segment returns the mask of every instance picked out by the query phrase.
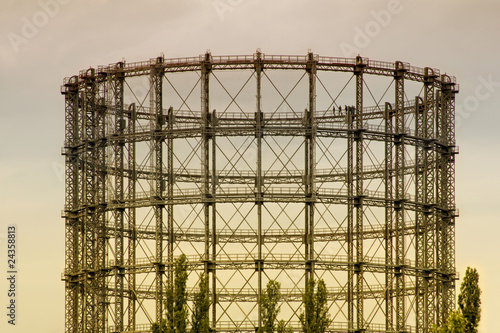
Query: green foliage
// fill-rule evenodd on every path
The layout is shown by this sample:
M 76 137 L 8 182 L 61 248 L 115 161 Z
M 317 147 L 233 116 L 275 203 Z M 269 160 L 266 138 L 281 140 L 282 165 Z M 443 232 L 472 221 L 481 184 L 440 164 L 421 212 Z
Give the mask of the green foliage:
M 318 283 L 316 298 L 317 308 L 317 326 L 318 328 L 317 332 L 325 332 L 331 322 L 328 311 L 327 302 L 327 292 L 326 285 L 322 279 Z
M 262 310 L 262 316 L 263 326 L 261 332 L 270 333 L 274 333 L 276 329 L 277 316 L 280 310 L 278 303 L 281 296 L 280 289 L 281 286 L 279 282 L 271 280 L 267 284 L 266 289 L 261 298 Z
M 185 333 L 187 325 L 187 303 L 186 286 L 188 274 L 187 273 L 187 257 L 183 254 L 178 258 L 177 258 L 174 264 L 174 286 L 170 282 L 167 287 L 165 305 L 166 318 L 162 319 L 160 323 L 153 323 L 152 328 L 153 333 Z
M 175 333 L 185 333 L 186 331 L 188 314 L 187 313 L 187 302 L 186 285 L 188 276 L 187 269 L 187 257 L 183 254 L 178 258 L 176 260 L 174 266 L 174 279 L 173 302 L 173 322 L 175 329 Z
M 209 312 L 210 302 L 208 296 L 208 276 L 203 273 L 200 278 L 199 287 L 199 292 L 195 295 L 193 308 L 192 319 L 192 326 L 191 333 L 207 333 L 210 331 L 209 320 Z
M 293 329 L 289 327 L 287 327 L 285 322 L 284 320 L 280 320 L 278 323 L 277 328 L 277 333 L 293 333 Z
M 167 323 L 165 319 L 162 319 L 160 323 L 153 323 L 152 326 L 152 333 L 166 333 L 167 331 Z
M 286 326 L 286 324 L 284 320 L 277 321 L 277 317 L 280 311 L 280 307 L 278 305 L 281 295 L 280 288 L 281 286 L 279 282 L 273 280 L 269 280 L 266 286 L 266 289 L 262 295 L 261 300 L 261 307 L 262 315 L 263 327 L 259 328 L 258 333 L 272 333 L 276 332 L 281 333 L 291 333 L 292 329 Z
M 460 288 L 460 292 L 458 299 L 459 310 L 451 312 L 447 320 L 441 328 L 434 324 L 432 329 L 432 333 L 477 333 L 477 328 L 480 320 L 481 304 L 480 297 L 481 291 L 478 284 L 479 279 L 479 275 L 476 269 L 468 267 L 466 271 L 465 276 Z
M 479 324 L 481 312 L 481 301 L 480 299 L 481 291 L 479 287 L 479 275 L 476 269 L 474 268 L 467 267 L 463 281 L 460 287 L 460 292 L 458 296 L 458 304 L 461 311 L 467 322 L 467 332 L 473 333 L 477 333 L 477 329 Z
M 167 287 L 166 294 L 166 300 L 165 302 L 166 310 L 165 331 L 160 333 L 173 333 L 175 329 L 174 330 L 173 318 L 174 310 L 173 306 L 174 302 L 174 297 L 173 286 L 169 283 Z
M 299 317 L 302 325 L 302 329 L 304 333 L 324 333 L 328 327 L 331 321 L 329 318 L 327 303 L 327 293 L 326 286 L 323 280 L 319 280 L 316 289 L 316 283 L 314 279 L 310 279 L 307 284 L 305 293 L 303 299 L 305 310 Z
M 460 311 L 452 311 L 450 315 L 447 320 L 441 328 L 436 325 L 434 325 L 431 332 L 434 333 L 467 333 L 471 332 L 467 328 L 467 320 Z

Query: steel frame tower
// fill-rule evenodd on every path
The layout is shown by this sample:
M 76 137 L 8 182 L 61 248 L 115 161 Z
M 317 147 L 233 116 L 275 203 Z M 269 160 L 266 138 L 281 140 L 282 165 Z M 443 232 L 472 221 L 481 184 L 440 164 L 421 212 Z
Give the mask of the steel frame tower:
M 152 323 L 164 317 L 165 289 L 173 280 L 173 262 L 182 252 L 188 256 L 190 307 L 202 272 L 209 275 L 210 318 L 212 329 L 218 332 L 253 331 L 262 324 L 260 300 L 268 280 L 273 279 L 282 283 L 281 318 L 298 332 L 303 293 L 308 279 L 323 279 L 328 287 L 328 305 L 332 321 L 328 332 L 429 332 L 434 323 L 442 324 L 455 304 L 455 264 L 455 156 L 457 152 L 454 127 L 456 80 L 432 68 L 419 68 L 403 62 L 388 63 L 359 57 L 353 59 L 325 57 L 310 53 L 305 56 L 273 56 L 259 52 L 246 56 L 213 56 L 208 52 L 200 57 L 168 59 L 161 57 L 138 63 L 119 63 L 86 70 L 64 80 L 61 91 L 65 98 L 66 136 L 63 150 L 66 160 L 66 197 L 64 211 L 66 234 L 66 267 L 63 275 L 66 291 L 66 332 L 149 332 Z

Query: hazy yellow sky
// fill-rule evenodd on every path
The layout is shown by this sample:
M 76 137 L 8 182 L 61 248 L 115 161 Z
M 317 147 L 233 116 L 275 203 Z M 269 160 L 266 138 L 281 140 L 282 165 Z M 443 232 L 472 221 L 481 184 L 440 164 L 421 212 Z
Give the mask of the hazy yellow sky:
M 258 47 L 266 54 L 306 54 L 309 49 L 320 55 L 350 57 L 360 54 L 373 60 L 404 61 L 420 67 L 430 66 L 457 77 L 460 87 L 457 103 L 457 141 L 461 149 L 457 161 L 457 204 L 460 210 L 456 236 L 456 263 L 462 276 L 467 266 L 477 266 L 483 291 L 483 313 L 480 331 L 486 333 L 499 332 L 500 286 L 497 281 L 500 274 L 500 215 L 499 211 L 500 119 L 500 43 L 499 1 L 431 0 L 359 0 L 353 1 L 299 0 L 25 0 L 0 0 L 0 273 L 6 275 L 6 236 L 8 224 L 17 224 L 19 229 L 19 302 L 18 325 L 14 328 L 7 324 L 6 316 L 0 311 L 0 332 L 64 332 L 64 285 L 60 280 L 64 264 L 64 222 L 60 215 L 64 200 L 63 161 L 59 151 L 64 139 L 64 100 L 58 91 L 63 78 L 90 66 L 104 65 L 125 59 L 130 62 L 144 60 L 163 54 L 167 57 L 196 56 L 210 49 L 213 55 L 252 54 Z M 7 298 L 7 281 L 3 277 L 0 281 L 0 308 L 5 309 Z

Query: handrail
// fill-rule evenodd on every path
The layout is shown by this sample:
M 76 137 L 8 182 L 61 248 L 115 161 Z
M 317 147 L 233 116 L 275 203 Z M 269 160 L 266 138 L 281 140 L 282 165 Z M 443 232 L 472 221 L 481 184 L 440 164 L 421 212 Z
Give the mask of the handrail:
M 215 329 L 218 331 L 231 330 L 231 332 L 245 330 L 252 332 L 258 327 L 258 321 L 245 319 L 242 321 L 230 320 L 222 321 L 217 321 Z M 336 331 L 340 330 L 348 332 L 351 329 L 349 323 L 345 322 L 340 322 L 333 320 L 327 328 L 327 332 L 332 330 Z M 372 323 L 368 323 L 363 330 L 363 332 L 368 332 L 379 333 L 386 332 L 386 324 Z M 131 331 L 127 330 L 127 332 L 138 333 L 144 333 L 151 332 L 152 324 L 135 324 L 135 331 Z M 301 322 L 296 320 L 294 321 L 286 321 L 287 326 L 297 328 L 301 328 Z M 414 326 L 405 325 L 403 329 L 404 332 L 412 333 L 416 331 Z M 107 331 L 110 333 L 116 333 L 116 326 L 108 326 Z M 192 327 L 189 321 L 187 327 L 188 330 Z
M 277 118 L 280 119 L 293 119 L 302 120 L 304 116 L 304 110 L 299 110 L 295 112 L 289 111 L 283 111 L 265 110 L 264 108 L 263 112 L 264 120 L 268 120 Z M 255 111 L 247 112 L 226 111 L 222 113 L 216 113 L 219 120 L 242 119 L 246 119 L 254 121 L 255 117 Z M 196 120 L 200 119 L 202 115 L 201 110 L 174 109 L 174 116 L 180 118 L 189 118 L 196 117 Z M 384 106 L 370 105 L 372 106 L 364 106 L 362 114 L 380 113 L 382 115 L 384 110 Z M 136 112 L 139 114 L 145 114 L 156 117 L 155 110 L 148 106 L 136 106 Z M 414 100 L 404 102 L 404 109 L 412 111 L 415 106 Z M 116 106 L 109 102 L 105 104 L 109 111 L 114 111 Z M 317 114 L 321 115 L 330 110 L 316 110 Z M 124 104 L 123 109 L 126 110 L 130 107 L 130 104 Z M 168 108 L 164 108 L 162 113 L 166 115 L 168 112 Z M 342 120 L 338 122 L 344 122 L 343 118 Z
M 257 288 L 238 288 L 220 287 L 216 289 L 217 295 L 233 296 L 257 296 Z M 149 285 L 137 285 L 132 289 L 132 285 L 126 283 L 122 286 L 125 291 L 131 289 L 136 292 L 147 292 L 154 293 L 156 290 L 156 285 L 153 284 Z M 292 288 L 280 288 L 281 297 L 300 296 L 304 295 L 305 289 L 300 287 L 296 287 Z M 378 284 L 374 285 L 364 285 L 364 293 L 366 294 L 386 292 L 385 286 Z M 326 290 L 328 295 L 337 295 L 347 293 L 347 286 L 339 286 L 337 287 L 327 287 Z M 188 295 L 194 295 L 200 291 L 198 285 L 193 287 L 188 287 L 186 291 Z M 415 282 L 408 281 L 405 286 L 405 290 L 414 290 L 416 286 Z M 112 280 L 107 285 L 108 289 L 114 290 L 116 285 Z
M 264 181 L 268 178 L 299 178 L 304 177 L 305 174 L 303 170 L 263 170 L 263 175 Z M 228 170 L 216 170 L 215 174 L 217 178 L 230 178 L 234 177 L 243 178 L 252 178 L 256 177 L 256 170 L 234 169 L 230 169 Z M 344 176 L 348 172 L 348 168 L 335 166 L 334 168 L 327 168 L 315 169 L 314 172 L 315 177 Z M 176 178 L 179 177 L 202 177 L 203 173 L 202 169 L 184 168 L 176 168 L 173 172 Z M 380 164 L 378 165 L 364 165 L 362 173 L 385 172 L 385 164 Z M 137 165 L 135 171 L 137 173 L 155 173 L 155 168 L 150 165 Z M 405 166 L 408 170 L 416 167 L 415 160 L 406 160 Z M 105 169 L 109 174 L 113 174 L 116 169 L 113 164 L 106 164 Z M 211 178 L 213 171 L 209 169 L 209 178 Z M 129 168 L 124 168 L 125 173 L 130 172 Z M 357 175 L 357 173 L 353 171 L 353 175 Z M 433 162 L 434 160 L 429 161 Z
M 256 195 L 271 196 L 282 196 L 286 198 L 300 198 L 306 195 L 302 187 L 288 187 L 266 186 L 265 190 L 260 194 L 254 187 L 230 187 L 218 186 L 216 190 L 215 197 L 241 197 L 250 198 Z M 119 205 L 123 203 L 147 201 L 160 202 L 167 200 L 167 196 L 164 192 L 160 193 L 153 191 L 136 192 L 134 199 L 125 198 L 119 202 L 111 202 L 117 200 L 111 196 L 106 199 L 109 201 L 108 206 Z M 205 195 L 200 188 L 186 188 L 182 189 L 174 189 L 172 199 L 176 200 L 183 199 L 203 199 Z M 316 190 L 313 194 L 324 198 L 349 198 L 348 190 L 344 188 L 321 188 Z M 385 191 L 377 191 L 365 189 L 361 194 L 354 193 L 353 197 L 363 197 L 368 199 L 387 200 Z M 408 193 L 404 193 L 403 197 L 392 199 L 398 201 L 402 200 L 414 202 L 415 198 L 413 194 Z M 65 206 L 64 212 L 68 212 L 79 208 L 71 209 Z M 455 207 L 451 207 L 447 210 L 456 211 Z M 210 192 L 206 195 L 212 195 Z
M 215 234 L 219 237 L 251 237 L 258 238 L 257 229 L 238 229 L 234 230 L 226 229 L 217 229 Z M 304 237 L 304 231 L 300 229 L 267 229 L 262 232 L 263 237 Z M 320 237 L 337 235 L 342 236 L 346 235 L 350 230 L 346 227 L 336 227 L 332 228 L 315 228 L 314 232 L 314 236 Z M 188 236 L 194 236 L 205 237 L 205 228 L 190 228 L 188 229 L 180 229 L 174 230 L 174 237 Z M 363 234 L 376 233 L 386 233 L 386 225 L 363 225 L 362 230 Z M 132 229 L 140 233 L 156 233 L 156 227 L 149 225 L 141 225 L 133 227 Z M 413 230 L 415 227 L 415 221 L 411 220 L 412 221 L 405 221 L 404 230 Z M 111 221 L 105 224 L 109 230 L 115 229 L 115 224 Z M 131 230 L 133 226 L 125 226 L 123 230 L 127 232 Z M 209 231 L 209 238 L 213 235 L 211 231 Z M 395 231 L 395 227 L 388 231 Z
M 131 62 L 123 61 L 120 67 L 116 65 L 120 63 L 114 63 L 97 67 L 99 73 L 113 73 L 117 71 L 130 72 L 134 72 L 157 68 L 194 67 L 197 71 L 205 60 L 205 54 L 193 57 L 164 58 L 162 55 L 160 62 L 155 57 L 145 61 Z M 217 56 L 209 55 L 209 62 L 215 65 L 228 65 L 229 67 L 233 64 L 253 65 L 259 58 L 264 64 L 287 65 L 300 65 L 305 67 L 309 61 L 309 55 L 270 55 L 262 53 L 255 53 L 251 55 L 225 55 Z M 321 56 L 317 54 L 312 54 L 312 60 L 323 66 L 340 67 L 341 70 L 346 66 L 354 68 L 358 63 L 356 58 L 352 58 Z M 371 60 L 368 58 L 361 58 L 361 64 L 366 66 L 366 69 L 382 69 L 390 72 L 396 69 L 396 62 L 391 62 L 375 60 Z M 410 65 L 408 62 L 399 62 L 408 73 L 421 77 L 425 77 L 425 68 Z M 444 80 L 449 80 L 449 83 L 456 84 L 456 77 L 445 75 L 436 77 L 437 82 L 446 83 Z M 439 74 L 439 70 L 433 69 L 435 74 Z M 392 73 L 387 73 L 387 75 L 392 75 Z M 83 70 L 82 74 L 86 73 Z
M 317 256 L 312 260 L 318 263 L 330 263 L 343 265 L 344 264 L 361 263 L 365 265 L 388 266 L 386 262 L 387 259 L 382 257 L 371 257 L 365 256 L 359 261 L 355 258 L 351 261 L 347 255 L 332 255 L 322 254 Z M 253 263 L 260 258 L 257 253 L 234 253 L 230 254 L 222 253 L 218 253 L 214 262 L 218 264 L 225 263 Z M 270 262 L 305 263 L 306 259 L 304 254 L 293 254 L 271 253 L 267 253 L 262 256 L 262 260 Z M 151 266 L 158 263 L 167 264 L 164 261 L 158 262 L 155 257 L 145 257 L 141 258 L 137 258 L 133 261 L 129 259 L 123 260 L 123 266 Z M 197 263 L 210 260 L 210 257 L 206 258 L 204 253 L 197 255 L 186 255 L 188 263 Z M 404 259 L 402 265 L 409 267 L 415 267 L 415 261 L 408 259 Z M 107 267 L 116 267 L 117 263 L 115 259 L 109 259 Z M 388 265 L 395 266 L 395 263 Z

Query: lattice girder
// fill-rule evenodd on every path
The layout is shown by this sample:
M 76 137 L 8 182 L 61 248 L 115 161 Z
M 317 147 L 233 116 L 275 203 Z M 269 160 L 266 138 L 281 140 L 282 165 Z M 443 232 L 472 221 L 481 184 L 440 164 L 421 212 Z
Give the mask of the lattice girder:
M 66 232 L 66 332 L 149 332 L 152 323 L 165 317 L 165 290 L 173 281 L 173 261 L 183 252 L 188 258 L 188 306 L 191 310 L 201 272 L 209 275 L 210 325 L 216 332 L 253 331 L 262 325 L 260 300 L 269 279 L 282 283 L 280 317 L 296 330 L 300 330 L 299 315 L 303 311 L 302 298 L 308 278 L 323 279 L 327 286 L 327 303 L 332 320 L 329 332 L 428 332 L 434 323 L 442 323 L 453 307 L 455 294 L 454 225 L 457 212 L 455 205 L 455 168 L 454 95 L 457 91 L 454 79 L 430 68 L 418 68 L 402 62 L 386 63 L 359 57 L 352 59 L 324 57 L 309 53 L 304 56 L 272 56 L 258 52 L 250 56 L 218 57 L 207 53 L 199 57 L 178 59 L 155 58 L 142 63 L 120 63 L 87 70 L 64 81 L 66 124 L 64 152 L 66 159 L 66 194 L 64 215 Z M 393 85 L 394 97 L 388 92 Z

